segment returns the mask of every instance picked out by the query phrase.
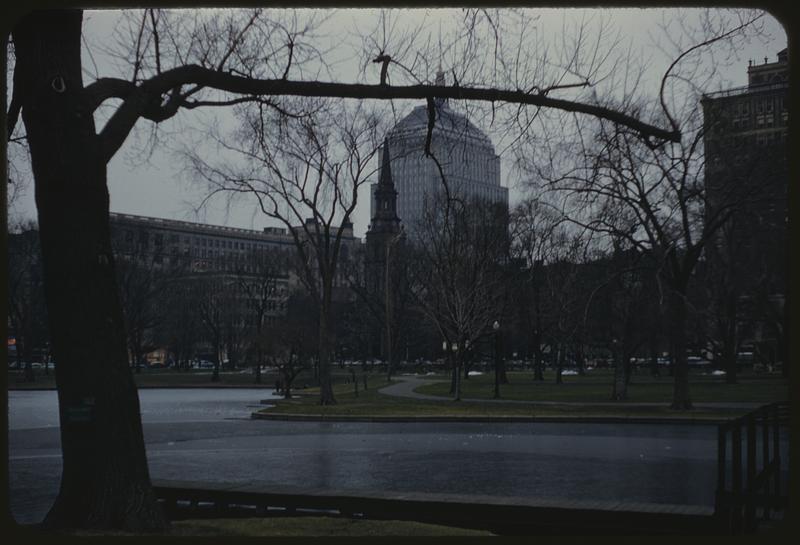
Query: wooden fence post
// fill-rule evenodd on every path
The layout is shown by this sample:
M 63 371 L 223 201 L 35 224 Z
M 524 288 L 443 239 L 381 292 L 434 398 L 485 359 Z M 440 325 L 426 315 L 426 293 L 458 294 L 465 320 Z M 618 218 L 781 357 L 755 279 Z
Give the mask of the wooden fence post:
M 755 500 L 756 488 L 755 484 L 756 476 L 756 435 L 755 416 L 751 413 L 746 419 L 747 436 L 746 451 L 747 460 L 746 465 L 747 475 L 745 497 L 745 531 L 750 532 L 755 531 L 756 527 Z
M 724 524 L 726 531 L 730 531 L 730 512 L 728 500 L 726 496 L 726 475 L 727 425 L 723 424 L 718 426 L 718 459 L 717 464 L 718 468 L 717 487 L 715 498 L 715 513 L 720 521 Z
M 742 511 L 740 502 L 742 497 L 742 462 L 741 458 L 742 454 L 741 449 L 741 422 L 736 420 L 733 424 L 732 437 L 732 492 L 731 499 L 733 500 L 732 511 L 731 528 L 734 533 L 739 533 L 742 529 Z
M 770 504 L 771 500 L 770 489 L 770 481 L 769 476 L 766 472 L 770 464 L 769 427 L 769 407 L 765 407 L 761 412 L 762 434 L 762 472 L 764 472 L 764 496 L 765 500 L 763 508 L 763 517 L 766 521 L 770 519 Z

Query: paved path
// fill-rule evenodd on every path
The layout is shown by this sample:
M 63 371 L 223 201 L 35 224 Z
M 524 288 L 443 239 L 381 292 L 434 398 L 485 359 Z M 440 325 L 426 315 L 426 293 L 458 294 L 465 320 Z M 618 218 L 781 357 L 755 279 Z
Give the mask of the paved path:
M 449 381 L 438 379 L 428 379 L 417 376 L 405 375 L 392 377 L 401 382 L 379 389 L 380 393 L 401 397 L 432 401 L 449 401 L 451 397 L 429 395 L 415 392 L 417 388 L 427 385 Z M 603 407 L 667 407 L 670 403 L 656 402 L 640 402 L 636 403 L 624 402 L 578 402 L 556 401 L 535 401 L 500 399 L 461 398 L 466 402 L 493 403 L 519 404 L 553 406 L 557 405 L 568 406 Z M 696 409 L 745 409 L 756 408 L 764 404 L 756 402 L 703 402 L 694 404 Z

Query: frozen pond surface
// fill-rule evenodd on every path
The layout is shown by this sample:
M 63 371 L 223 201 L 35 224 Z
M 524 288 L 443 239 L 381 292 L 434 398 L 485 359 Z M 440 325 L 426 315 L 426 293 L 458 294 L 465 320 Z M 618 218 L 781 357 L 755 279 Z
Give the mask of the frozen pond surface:
M 174 479 L 236 483 L 275 484 L 356 491 L 379 490 L 546 497 L 712 505 L 716 482 L 716 427 L 696 425 L 543 423 L 529 424 L 466 423 L 357 423 L 254 421 L 247 417 L 261 399 L 270 398 L 269 389 L 146 389 L 139 391 L 151 476 L 155 479 Z M 9 454 L 12 514 L 21 522 L 41 521 L 57 493 L 61 469 L 60 444 L 55 392 L 13 391 L 9 392 L 10 408 Z
M 274 398 L 270 389 L 240 388 L 177 388 L 173 389 L 139 389 L 141 417 L 144 423 L 160 422 L 217 421 L 228 418 L 247 418 L 254 409 L 247 405 L 258 405 L 260 400 Z M 59 427 L 58 416 L 57 395 L 54 390 L 44 391 L 34 391 L 17 390 L 9 392 L 9 430 L 49 427 Z

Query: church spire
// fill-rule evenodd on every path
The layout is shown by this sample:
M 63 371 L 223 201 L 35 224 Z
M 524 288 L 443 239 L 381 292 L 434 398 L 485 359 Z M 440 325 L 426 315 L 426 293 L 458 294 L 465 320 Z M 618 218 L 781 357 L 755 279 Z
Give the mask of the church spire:
M 385 138 L 383 146 L 381 171 L 379 177 L 378 186 L 385 186 L 393 190 L 394 186 L 391 174 L 390 161 L 388 138 Z
M 381 167 L 378 182 L 374 187 L 374 202 L 376 207 L 373 212 L 372 223 L 370 229 L 372 231 L 396 231 L 399 227 L 399 219 L 396 214 L 396 205 L 397 193 L 392 178 L 390 163 L 389 141 L 387 137 L 384 141 L 381 160 Z

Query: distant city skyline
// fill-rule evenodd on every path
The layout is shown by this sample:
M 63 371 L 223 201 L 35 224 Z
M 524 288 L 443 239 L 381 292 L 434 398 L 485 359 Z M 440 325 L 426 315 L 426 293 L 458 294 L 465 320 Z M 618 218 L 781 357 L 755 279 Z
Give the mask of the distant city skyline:
M 240 203 L 232 205 L 216 200 L 197 210 L 205 195 L 203 189 L 187 180 L 180 164 L 168 146 L 155 148 L 151 156 L 137 152 L 150 128 L 143 123 L 138 129 L 142 133 L 132 135 L 108 165 L 108 182 L 112 212 L 135 214 L 259 230 L 277 224 L 262 215 L 254 206 Z M 607 16 L 626 38 L 644 48 L 648 31 L 655 30 L 660 10 L 629 9 L 573 10 L 546 9 L 530 11 L 540 15 L 539 26 L 543 33 L 552 32 L 576 22 L 582 17 Z M 117 75 L 116 60 L 111 58 L 98 47 L 110 42 L 120 12 L 111 10 L 86 11 L 84 23 L 85 35 L 84 59 L 85 85 L 97 75 Z M 765 57 L 772 58 L 788 44 L 785 32 L 775 19 L 767 15 L 766 25 L 772 39 L 767 43 L 753 43 L 739 53 L 739 59 L 732 59 L 720 76 L 720 89 L 746 85 L 745 67 L 750 59 L 758 63 Z M 390 10 L 401 24 L 406 21 L 416 24 L 425 18 L 427 40 L 454 32 L 453 16 L 460 10 Z M 510 158 L 504 152 L 508 142 L 497 140 L 486 120 L 473 115 L 469 120 L 487 133 L 494 143 L 501 162 L 501 184 L 509 189 L 509 199 L 512 206 L 522 195 Z M 339 25 L 345 29 L 346 41 L 353 41 L 354 32 L 378 26 L 379 10 L 339 10 L 328 23 L 328 30 Z M 336 47 L 329 52 L 332 69 L 338 81 L 354 81 L 359 80 L 358 61 L 347 56 L 344 49 Z M 28 175 L 28 184 L 9 212 L 10 221 L 36 219 L 32 180 Z M 364 184 L 353 219 L 355 236 L 361 237 L 365 235 L 370 219 L 370 205 L 369 184 Z M 197 116 L 183 111 L 163 128 L 168 133 L 178 133 L 195 123 Z M 396 120 L 408 114 L 419 103 L 396 101 Z M 657 78 L 666 66 L 663 61 L 649 63 L 649 78 Z M 371 72 L 369 66 L 366 75 L 377 79 L 377 68 Z M 335 31 L 326 38 L 331 41 L 341 39 Z M 224 117 L 230 115 L 218 110 L 210 114 Z M 434 67 L 442 59 L 428 59 Z M 445 55 L 443 68 L 448 69 L 448 60 Z M 652 48 L 654 57 L 663 54 Z M 463 105 L 453 104 L 457 112 Z M 647 81 L 647 85 L 654 86 L 656 81 Z M 377 173 L 378 153 L 374 160 Z

